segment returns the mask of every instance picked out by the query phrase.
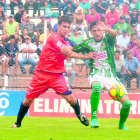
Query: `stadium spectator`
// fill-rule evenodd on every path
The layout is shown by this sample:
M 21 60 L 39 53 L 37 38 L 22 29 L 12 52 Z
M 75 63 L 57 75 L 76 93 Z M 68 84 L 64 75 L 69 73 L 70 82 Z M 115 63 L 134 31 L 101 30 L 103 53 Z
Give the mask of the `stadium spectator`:
M 58 6 L 60 2 L 60 0 L 50 0 L 49 3 L 52 7 L 58 7 Z
M 5 13 L 7 13 L 7 4 L 6 0 L 0 0 L 0 4 L 3 8 Z
M 138 14 L 138 11 L 135 9 L 133 9 L 132 14 L 130 14 L 129 18 L 129 22 L 130 28 L 134 23 L 136 25 L 138 22 L 139 17 L 140 18 Z
M 14 21 L 14 15 L 10 15 L 9 17 L 9 21 L 5 22 L 3 25 L 3 35 L 1 36 L 2 40 L 3 47 L 4 45 L 5 47 L 5 42 L 8 41 L 9 41 L 10 37 L 10 36 L 14 35 L 17 43 L 19 36 L 19 24 L 18 23 Z
M 122 29 L 122 35 L 119 35 L 117 38 L 116 42 L 117 48 L 121 53 L 122 55 L 123 53 L 124 57 L 126 57 L 126 53 L 129 46 L 130 41 L 130 37 L 128 36 L 128 32 L 125 28 L 123 31 Z
M 130 2 L 130 14 L 132 12 L 136 5 L 138 1 L 139 0 L 130 0 L 133 2 Z
M 63 0 L 63 2 L 61 1 L 58 5 L 59 12 L 59 16 L 61 16 L 61 10 L 62 12 L 64 8 L 67 4 L 68 0 Z
M 59 16 L 61 16 L 61 11 L 65 12 L 62 10 L 66 7 L 64 6 L 67 6 L 67 2 L 71 2 L 72 3 L 72 7 L 74 10 L 75 11 L 77 6 L 76 5 L 74 2 L 74 0 L 63 0 L 63 3 L 62 1 L 58 4 L 59 12 Z
M 121 81 L 122 84 L 125 85 L 125 62 L 123 56 L 122 58 L 119 50 L 116 50 L 115 53 L 115 57 L 114 58 L 116 67 L 116 71 L 117 77 L 119 77 Z
M 4 13 L 3 8 L 0 4 L 0 30 L 3 30 L 3 23 L 7 21 L 7 17 Z
M 70 36 L 70 40 L 77 44 L 80 44 L 82 42 L 83 38 L 83 36 L 82 36 L 80 31 L 76 28 L 75 28 L 72 35 Z
M 38 23 L 36 28 L 38 37 L 43 33 L 44 33 L 44 22 L 46 18 L 46 17 L 47 16 L 43 15 L 40 17 L 41 21 L 42 22 Z
M 48 1 L 47 3 L 46 1 L 43 8 L 44 14 L 45 15 L 48 22 L 51 22 L 52 17 L 52 13 L 51 9 L 48 5 Z
M 138 20 L 138 24 L 136 26 L 136 32 L 138 36 L 139 40 L 140 38 L 140 20 Z
M 16 22 L 20 23 L 24 21 L 26 19 L 24 19 L 26 15 L 26 13 L 23 6 L 21 4 L 19 7 L 19 11 L 15 14 L 14 18 Z
M 24 3 L 24 8 L 27 14 L 29 14 L 29 6 L 32 6 L 33 4 L 33 0 L 26 0 L 25 5 Z
M 27 13 L 25 20 L 25 22 L 21 23 L 20 26 L 20 30 L 22 30 L 26 28 L 28 30 L 28 34 L 31 38 L 32 43 L 34 43 L 36 40 L 35 34 L 34 33 L 36 32 L 36 28 L 34 23 L 30 21 L 30 17 Z
M 97 13 L 99 13 L 100 14 L 102 18 L 104 18 L 108 9 L 110 5 L 109 1 L 101 0 L 100 0 L 93 5 L 95 6 Z
M 6 65 L 5 69 L 5 73 L 8 74 L 8 66 L 14 66 L 15 64 L 15 73 L 13 74 L 17 74 L 18 66 L 18 57 L 19 49 L 17 44 L 15 40 L 15 36 L 13 35 L 11 36 L 10 37 L 10 43 L 7 43 L 5 46 L 5 52 L 6 58 L 6 62 L 5 67 Z
M 57 23 L 55 24 L 54 24 L 53 28 L 53 32 L 57 32 L 58 28 L 58 23 Z
M 127 30 L 128 30 L 130 34 L 131 30 L 129 24 L 125 22 L 125 16 L 120 16 L 120 18 L 119 22 L 115 24 L 114 29 L 118 31 L 118 34 L 122 35 L 120 34 L 122 34 L 122 30 L 126 29 Z
M 86 76 L 88 76 L 90 72 L 90 60 L 84 60 L 84 64 L 86 69 Z M 88 53 L 83 53 L 86 55 Z
M 133 33 L 131 36 L 130 45 L 129 43 L 129 48 L 127 49 L 131 50 L 132 49 L 136 46 L 137 46 L 137 44 L 138 38 L 136 33 Z
M 38 55 L 39 57 L 42 50 L 45 43 L 43 42 L 46 41 L 49 36 L 53 33 L 51 24 L 47 24 L 46 34 L 47 34 L 45 39 L 44 31 L 39 37 L 39 46 L 36 51 Z
M 22 34 L 20 36 L 20 45 L 24 43 L 25 43 L 26 38 L 30 38 L 28 34 L 28 30 L 26 28 L 21 31 Z
M 135 10 L 136 8 L 139 12 L 140 8 L 140 1 L 138 1 L 135 6 Z
M 83 39 L 83 35 L 81 35 L 81 32 L 76 28 L 75 28 L 72 35 L 70 36 L 70 40 L 77 44 L 80 44 L 81 43 Z M 82 70 L 84 66 L 84 60 L 80 59 L 76 59 L 76 65 L 78 68 L 79 72 L 82 72 Z
M 108 19 L 106 17 L 100 20 L 103 22 L 104 22 L 104 23 L 108 28 L 112 28 L 112 26 L 108 24 Z
M 66 78 L 66 80 L 69 76 L 70 78 L 70 87 L 73 88 L 74 87 L 75 75 L 76 74 L 75 71 L 75 59 L 72 59 L 67 57 L 65 61 L 64 62 L 65 67 L 66 71 L 66 73 L 64 73 L 64 75 Z
M 140 38 L 138 41 L 137 39 L 137 44 L 132 50 L 132 56 L 136 57 L 138 60 L 140 65 Z
M 74 16 L 74 20 L 73 25 L 74 23 L 73 28 L 73 30 L 76 28 L 79 30 L 81 30 L 81 34 L 84 35 L 84 30 L 85 26 L 84 28 L 85 18 L 85 14 L 83 13 L 83 9 L 80 7 L 78 7 L 75 12 Z M 73 32 L 74 31 L 72 31 L 72 32 Z
M 38 61 L 36 53 L 37 46 L 35 44 L 31 43 L 31 39 L 30 38 L 26 38 L 25 41 L 25 43 L 21 44 L 21 46 L 20 50 L 21 54 L 18 60 L 18 61 L 22 74 L 26 74 L 26 69 L 24 67 L 25 64 L 31 64 L 31 66 L 29 70 L 29 74 L 33 74 L 34 70 L 35 70 L 35 66 L 36 66 Z
M 73 22 L 73 16 L 75 11 L 75 7 L 72 6 L 72 2 L 70 1 L 68 1 L 66 6 L 64 7 L 63 11 L 63 15 L 68 15 L 71 19 Z
M 15 6 L 20 7 L 18 6 L 23 5 L 22 0 L 10 0 L 10 5 L 9 5 L 11 10 L 11 14 L 14 15 L 14 8 Z
M 108 24 L 112 26 L 113 29 L 114 27 L 114 26 L 119 20 L 119 14 L 115 7 L 115 5 L 111 5 L 110 9 L 112 10 L 108 12 L 107 11 L 106 17 L 108 20 Z
M 128 24 L 129 18 L 129 6 L 128 2 L 125 2 L 122 8 L 122 14 L 125 18 L 125 20 Z
M 40 16 L 40 12 L 41 2 L 40 0 L 34 0 L 33 3 L 33 17 L 35 17 L 36 12 L 38 12 L 38 16 Z
M 89 28 L 91 23 L 97 20 L 97 21 L 101 19 L 101 17 L 99 13 L 97 13 L 95 7 L 92 7 L 91 6 L 90 11 L 88 15 L 86 15 L 86 21 L 87 27 L 85 29 L 87 37 L 89 38 Z
M 116 8 L 119 9 L 120 4 L 121 3 L 117 2 L 117 0 L 112 0 L 112 4 L 115 5 Z
M 4 53 L 5 55 L 4 51 L 5 51 L 3 47 L 1 45 L 0 47 L 0 59 L 1 67 L 2 71 L 0 75 L 6 74 L 5 73 L 5 56 Z
M 82 7 L 84 9 L 84 13 L 87 15 L 90 11 L 91 5 L 90 7 L 90 3 L 86 0 L 81 0 L 83 1 L 79 3 L 79 7 Z
M 132 56 L 131 52 L 129 50 L 127 53 L 127 57 L 125 61 L 126 76 L 127 86 L 127 88 L 130 88 L 131 86 L 131 80 L 132 78 L 136 78 L 137 82 L 136 80 L 137 86 L 138 89 L 139 87 L 140 73 L 140 64 L 137 58 Z
M 101 18 L 100 14 L 96 12 L 96 11 L 95 7 L 91 7 L 90 9 L 90 13 L 87 15 L 86 16 L 86 22 L 88 27 L 90 27 L 90 25 L 92 22 L 100 20 Z
M 118 0 L 116 1 L 120 4 L 123 4 L 124 2 L 124 0 Z
M 137 24 L 132 24 L 131 26 L 131 30 L 130 34 L 133 34 L 137 32 L 137 29 L 136 31 L 137 27 L 136 28 Z

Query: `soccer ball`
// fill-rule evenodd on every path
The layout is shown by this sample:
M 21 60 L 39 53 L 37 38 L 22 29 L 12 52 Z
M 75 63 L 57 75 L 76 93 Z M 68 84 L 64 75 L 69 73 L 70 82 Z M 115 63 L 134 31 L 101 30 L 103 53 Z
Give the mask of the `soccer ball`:
M 125 92 L 124 93 L 124 88 L 120 85 L 114 85 L 110 87 L 109 91 L 109 95 L 111 98 L 111 99 L 119 101 L 124 94 Z

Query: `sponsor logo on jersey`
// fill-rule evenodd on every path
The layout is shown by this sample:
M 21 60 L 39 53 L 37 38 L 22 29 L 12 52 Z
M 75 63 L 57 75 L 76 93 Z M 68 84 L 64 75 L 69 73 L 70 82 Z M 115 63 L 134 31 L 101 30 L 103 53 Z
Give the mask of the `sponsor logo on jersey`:
M 107 55 L 106 51 L 102 51 L 104 52 L 99 53 L 97 57 L 97 60 L 103 60 L 108 58 Z
M 61 47 L 62 43 L 63 42 L 58 41 L 57 44 L 58 47 Z

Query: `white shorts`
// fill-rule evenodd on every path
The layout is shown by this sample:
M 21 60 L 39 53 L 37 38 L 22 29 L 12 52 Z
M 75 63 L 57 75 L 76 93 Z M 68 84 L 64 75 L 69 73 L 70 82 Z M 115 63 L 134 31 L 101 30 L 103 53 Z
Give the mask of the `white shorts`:
M 96 74 L 92 76 L 90 75 L 88 79 L 89 79 L 90 84 L 91 86 L 93 82 L 97 82 L 101 83 L 101 85 L 103 89 L 107 89 L 109 92 L 110 87 L 113 85 L 121 85 L 124 89 L 126 95 L 127 93 L 127 92 L 125 88 L 121 82 L 116 78 L 112 77 L 111 78 L 107 77 L 104 77 Z
M 1 59 L 0 60 L 0 64 L 1 62 L 6 60 L 6 56 L 4 55 L 5 56 Z

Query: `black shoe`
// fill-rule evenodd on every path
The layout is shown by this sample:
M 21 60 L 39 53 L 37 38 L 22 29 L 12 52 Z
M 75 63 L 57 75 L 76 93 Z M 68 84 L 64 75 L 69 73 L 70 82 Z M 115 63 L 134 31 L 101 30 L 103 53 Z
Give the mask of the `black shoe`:
M 88 126 L 89 126 L 89 121 L 86 117 L 86 115 L 85 117 L 82 113 L 78 118 L 83 125 Z
M 10 127 L 12 128 L 18 128 L 22 126 L 20 125 L 15 123 L 15 124 Z

